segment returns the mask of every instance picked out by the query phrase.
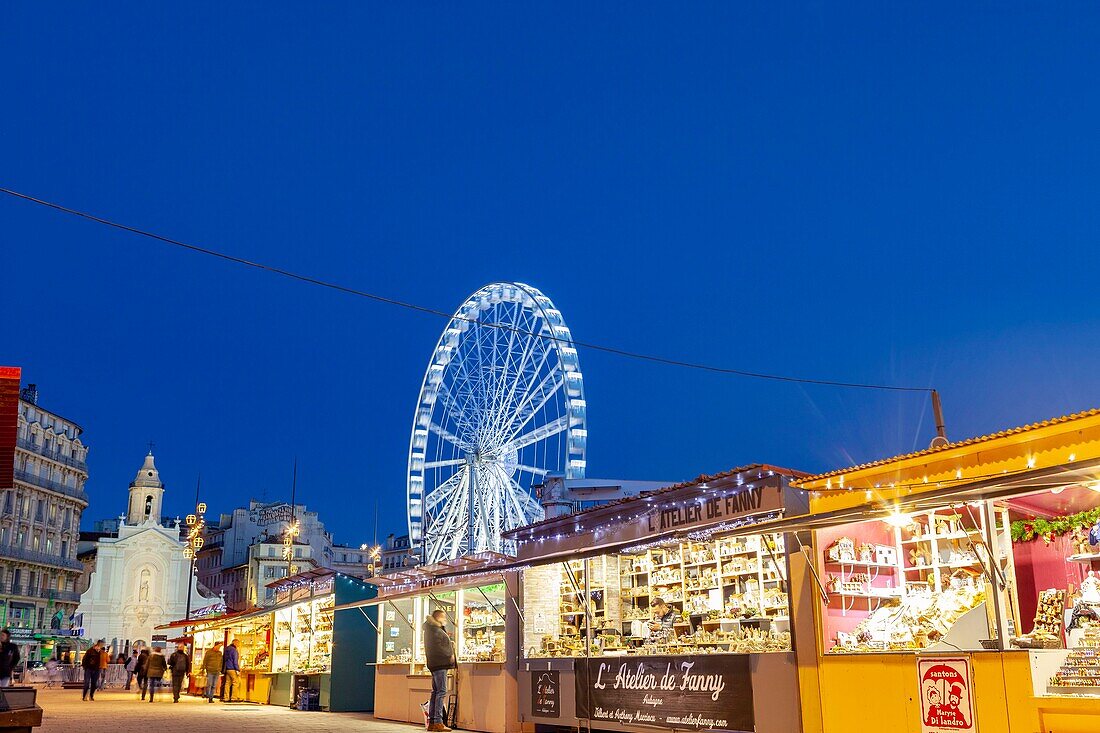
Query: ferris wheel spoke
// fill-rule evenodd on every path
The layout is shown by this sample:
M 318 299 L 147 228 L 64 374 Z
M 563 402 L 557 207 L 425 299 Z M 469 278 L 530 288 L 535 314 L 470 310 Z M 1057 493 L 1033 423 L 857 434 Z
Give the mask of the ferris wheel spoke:
M 537 409 L 532 411 L 518 428 L 513 428 L 517 420 L 523 417 L 525 409 L 536 396 L 541 394 L 546 387 L 546 381 L 556 377 L 556 370 L 549 370 L 536 387 L 532 390 L 530 383 L 541 374 L 551 353 L 551 349 L 546 349 L 539 364 L 532 372 L 532 380 L 527 380 L 525 375 L 519 374 L 513 383 L 512 388 L 508 396 L 508 404 L 513 402 L 517 391 L 522 386 L 521 398 L 510 411 L 510 417 L 500 420 L 498 424 L 501 429 L 495 437 L 499 440 L 505 439 L 505 434 L 510 433 L 509 439 L 522 430 L 522 425 L 526 423 L 530 416 L 536 413 Z M 549 399 L 553 391 L 544 398 Z
M 528 433 L 518 437 L 510 443 L 510 447 L 518 451 L 526 447 L 558 434 L 568 429 L 569 425 L 569 419 L 568 415 L 563 415 L 555 420 L 537 427 Z
M 441 426 L 434 422 L 430 422 L 428 428 L 432 432 L 461 450 L 465 450 L 465 446 L 459 438 Z
M 456 458 L 456 459 L 432 461 L 424 463 L 424 470 L 463 465 L 467 463 L 467 459 L 463 458 Z
M 538 476 L 543 477 L 552 472 L 550 470 L 523 464 L 517 464 L 516 467 L 517 470 L 525 471 Z
M 464 482 L 466 474 L 465 468 L 456 473 L 443 483 L 430 492 L 424 500 L 424 506 L 427 511 L 433 511 L 442 502 L 450 499 L 455 492 L 456 488 Z
M 508 437 L 509 441 L 522 432 L 526 426 L 546 405 L 564 385 L 564 379 L 551 373 L 545 377 L 536 390 L 531 390 L 524 402 L 516 412 L 516 421 L 522 419 L 516 427 L 509 426 L 510 433 Z M 529 407 L 530 400 L 537 395 L 539 400 L 536 405 Z M 552 384 L 546 386 L 546 381 L 552 378 L 556 378 Z

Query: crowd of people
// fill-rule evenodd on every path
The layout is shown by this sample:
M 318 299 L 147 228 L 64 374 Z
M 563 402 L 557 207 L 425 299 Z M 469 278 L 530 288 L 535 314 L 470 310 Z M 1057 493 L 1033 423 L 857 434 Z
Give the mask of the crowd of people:
M 166 675 L 170 679 L 173 702 L 178 703 L 192 668 L 192 661 L 185 643 L 179 643 L 174 651 L 166 658 L 164 649 L 158 646 L 135 649 L 129 659 L 121 654 L 115 663 L 124 665 L 126 673 L 125 690 L 132 690 L 135 682 L 142 701 L 154 702 L 165 681 Z M 235 639 L 224 651 L 220 642 L 204 653 L 201 666 L 206 678 L 204 697 L 212 704 L 221 692 L 219 685 L 224 675 L 225 683 L 224 701 L 233 702 L 235 693 L 239 693 L 240 659 Z M 103 689 L 105 674 L 111 659 L 104 640 L 99 640 L 89 648 L 82 658 L 81 665 L 84 674 L 82 700 L 94 702 L 96 691 Z

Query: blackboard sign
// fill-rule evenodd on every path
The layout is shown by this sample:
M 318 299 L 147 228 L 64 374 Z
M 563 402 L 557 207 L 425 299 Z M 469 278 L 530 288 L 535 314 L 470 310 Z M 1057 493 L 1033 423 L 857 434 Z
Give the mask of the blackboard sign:
M 576 717 L 590 721 L 640 725 L 683 730 L 714 730 L 753 731 L 755 727 L 750 659 L 748 655 L 714 655 L 656 657 L 609 657 L 576 660 Z
M 560 675 L 558 671 L 533 671 L 531 676 L 532 684 L 532 715 L 542 717 L 560 717 Z

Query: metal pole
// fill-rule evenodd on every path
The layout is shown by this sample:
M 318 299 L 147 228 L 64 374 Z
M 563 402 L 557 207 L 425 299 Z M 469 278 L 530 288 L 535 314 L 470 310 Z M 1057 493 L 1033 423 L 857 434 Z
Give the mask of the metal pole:
M 938 391 L 932 390 L 931 395 L 933 411 L 936 425 L 937 435 L 946 441 L 945 423 L 943 415 L 942 405 Z
M 468 539 L 467 554 L 473 554 L 475 551 L 475 534 L 476 518 L 475 503 L 476 469 L 476 456 L 469 456 L 467 460 L 469 468 L 468 475 Z
M 297 522 L 295 509 L 296 491 L 297 457 L 295 457 L 293 466 L 291 504 L 291 520 L 288 529 L 289 539 L 287 553 L 287 577 L 289 578 L 293 573 L 294 533 L 295 527 Z
M 185 620 L 189 620 L 191 611 L 193 581 L 195 570 L 196 558 L 193 545 L 191 555 L 189 570 L 189 575 L 187 581 L 187 595 Z M 195 501 L 196 515 L 198 507 L 201 482 L 201 474 L 197 478 Z M 188 539 L 190 545 L 190 536 Z M 196 516 L 196 522 L 198 521 Z

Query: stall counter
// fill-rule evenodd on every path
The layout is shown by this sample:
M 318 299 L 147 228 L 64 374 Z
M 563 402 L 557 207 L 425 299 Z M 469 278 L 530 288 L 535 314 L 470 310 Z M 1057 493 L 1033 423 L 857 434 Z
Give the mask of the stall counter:
M 505 713 L 506 675 L 503 663 L 489 662 L 461 663 L 457 667 L 457 727 L 464 730 L 480 731 L 484 733 L 505 733 L 506 727 Z M 421 705 L 430 699 L 432 683 L 430 673 L 420 665 L 398 664 L 377 664 L 376 668 L 376 691 L 374 715 L 379 718 L 417 724 L 424 724 L 424 715 Z M 486 701 L 499 701 L 500 704 L 484 704 Z

